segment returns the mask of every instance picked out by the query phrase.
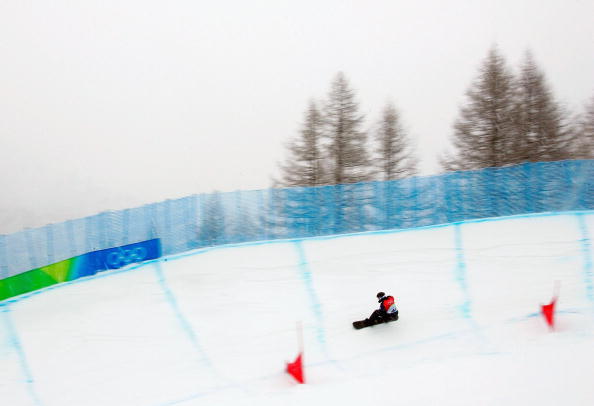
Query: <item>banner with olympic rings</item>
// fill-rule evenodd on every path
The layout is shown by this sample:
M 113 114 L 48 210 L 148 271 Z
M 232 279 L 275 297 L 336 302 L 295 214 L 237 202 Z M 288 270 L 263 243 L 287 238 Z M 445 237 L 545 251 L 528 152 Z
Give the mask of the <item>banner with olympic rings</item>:
M 5 299 L 41 289 L 59 283 L 71 281 L 80 278 L 93 275 L 102 271 L 121 268 L 128 265 L 158 258 L 161 256 L 161 246 L 160 239 L 153 239 L 145 241 L 91 252 L 56 263 L 32 270 L 4 279 L 0 280 L 0 301 Z

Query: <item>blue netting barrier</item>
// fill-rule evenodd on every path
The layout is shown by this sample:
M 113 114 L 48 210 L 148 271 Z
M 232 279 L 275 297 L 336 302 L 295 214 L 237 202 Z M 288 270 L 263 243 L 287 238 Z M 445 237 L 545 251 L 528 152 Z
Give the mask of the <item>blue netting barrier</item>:
M 106 212 L 88 217 L 0 236 L 0 279 L 90 252 L 157 238 L 161 239 L 163 255 L 168 255 L 207 246 L 252 241 L 317 236 L 376 230 L 411 228 L 473 219 L 530 213 L 594 209 L 594 160 L 576 160 L 570 161 L 531 163 L 509 167 L 449 173 L 437 176 L 408 178 L 402 180 L 304 188 L 292 188 L 195 195 L 119 211 Z

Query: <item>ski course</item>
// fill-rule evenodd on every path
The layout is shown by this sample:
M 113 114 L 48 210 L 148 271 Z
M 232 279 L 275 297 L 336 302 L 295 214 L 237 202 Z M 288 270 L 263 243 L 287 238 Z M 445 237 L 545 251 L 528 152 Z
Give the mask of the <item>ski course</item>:
M 590 384 L 594 352 L 593 248 L 594 212 L 581 212 L 492 219 L 417 229 L 246 244 L 198 250 L 71 282 L 1 303 L 0 311 L 0 397 L 12 405 L 135 405 L 146 406 L 226 404 L 322 404 L 330 401 L 353 405 L 376 400 L 425 404 L 594 404 L 594 392 Z M 400 313 L 399 321 L 354 331 L 351 322 L 368 316 L 378 306 L 374 296 L 379 290 L 395 296 Z M 306 384 L 298 386 L 283 369 L 299 352 L 298 322 L 302 325 Z M 556 286 L 560 286 L 556 329 L 550 332 L 539 313 L 539 306 L 550 301 Z

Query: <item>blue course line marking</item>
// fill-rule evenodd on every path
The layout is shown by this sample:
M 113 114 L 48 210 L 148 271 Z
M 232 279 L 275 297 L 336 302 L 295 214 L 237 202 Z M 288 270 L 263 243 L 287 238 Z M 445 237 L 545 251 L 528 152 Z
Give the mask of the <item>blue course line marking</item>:
M 164 293 L 166 299 L 174 313 L 175 317 L 185 334 L 200 357 L 200 361 L 203 362 L 210 367 L 212 367 L 212 363 L 200 343 L 196 334 L 188 321 L 181 311 L 174 294 L 168 285 L 161 265 L 159 261 L 155 261 L 155 270 L 159 284 Z
M 581 245 L 581 249 L 583 256 L 583 274 L 586 291 L 586 296 L 590 302 L 594 302 L 594 282 L 593 277 L 594 269 L 592 254 L 592 241 L 590 238 L 587 224 L 583 213 L 580 213 L 575 216 L 577 216 L 581 237 L 580 241 Z
M 464 254 L 464 249 L 462 233 L 462 226 L 466 223 L 458 223 L 454 225 L 454 232 L 456 256 L 456 266 L 454 272 L 454 276 L 458 284 L 463 295 L 463 302 L 458 306 L 461 317 L 469 322 L 480 342 L 483 354 L 492 354 L 498 352 L 489 341 L 484 333 L 484 329 L 479 326 L 474 319 L 472 313 L 472 301 L 467 280 L 467 266 Z
M 0 312 L 2 316 L 5 331 L 8 333 L 10 343 L 16 351 L 21 369 L 29 395 L 34 405 L 41 406 L 42 403 L 35 389 L 33 376 L 23 347 L 20 342 L 17 331 L 10 315 L 11 310 L 8 304 L 7 304 L 0 308 Z
M 161 261 L 158 260 L 154 262 L 158 281 L 163 291 L 167 301 L 172 309 L 179 324 L 199 356 L 198 361 L 203 363 L 220 379 L 229 383 L 224 386 L 227 387 L 236 387 L 247 393 L 247 389 L 223 376 L 215 367 L 212 361 L 201 344 L 196 334 L 191 325 L 181 310 L 177 302 L 175 295 L 168 285 L 161 265 Z
M 471 310 L 471 303 L 466 276 L 466 265 L 462 240 L 461 225 L 457 223 L 454 227 L 456 258 L 456 265 L 454 273 L 455 278 L 464 296 L 464 302 L 458 307 L 463 318 L 468 319 L 472 319 Z
M 308 295 L 311 308 L 316 318 L 317 323 L 316 330 L 316 338 L 320 344 L 323 350 L 326 354 L 328 353 L 326 345 L 325 331 L 323 325 L 323 316 L 322 307 L 314 287 L 312 274 L 301 242 L 298 241 L 294 243 L 298 256 L 298 268 L 300 272 L 300 275 L 305 285 L 306 291 Z

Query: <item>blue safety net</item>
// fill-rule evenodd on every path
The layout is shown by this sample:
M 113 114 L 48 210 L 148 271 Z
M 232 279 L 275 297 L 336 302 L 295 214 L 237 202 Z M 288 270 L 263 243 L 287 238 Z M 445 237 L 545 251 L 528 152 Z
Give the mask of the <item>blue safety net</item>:
M 557 162 L 529 163 L 515 166 L 449 173 L 435 176 L 409 178 L 400 180 L 314 187 L 286 188 L 195 195 L 124 210 L 106 212 L 88 217 L 0 236 L 0 279 L 90 252 L 157 238 L 161 240 L 163 256 L 208 246 L 251 241 L 296 238 L 389 229 L 412 228 L 482 218 L 541 212 L 587 210 L 594 210 L 594 160 L 575 160 Z

